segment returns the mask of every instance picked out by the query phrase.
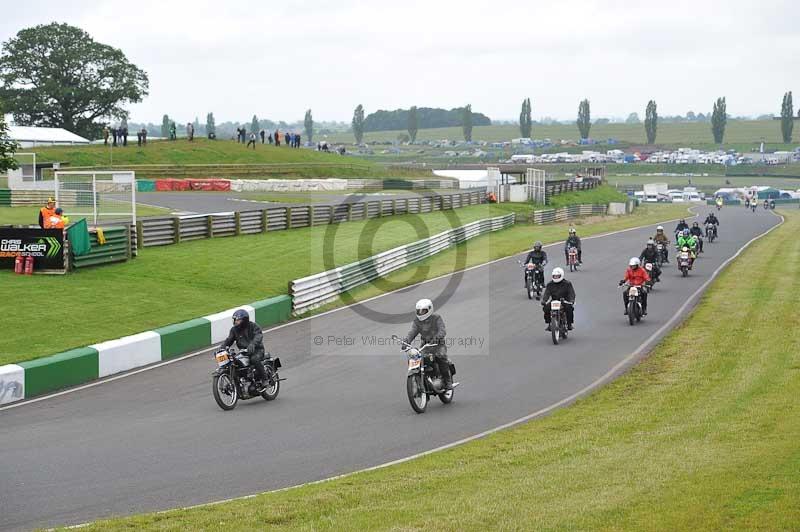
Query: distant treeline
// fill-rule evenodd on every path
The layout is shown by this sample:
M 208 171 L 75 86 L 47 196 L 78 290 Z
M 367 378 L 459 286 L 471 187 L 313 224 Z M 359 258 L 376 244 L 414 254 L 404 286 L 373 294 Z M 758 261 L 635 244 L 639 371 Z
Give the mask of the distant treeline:
M 421 107 L 417 109 L 418 129 L 423 129 L 461 126 L 462 120 L 463 108 L 455 108 L 450 110 L 435 108 L 427 108 Z M 370 114 L 364 120 L 364 131 L 370 132 L 375 131 L 404 130 L 408 128 L 408 110 L 399 109 L 392 111 L 380 110 Z M 472 126 L 480 126 L 491 125 L 490 118 L 480 113 L 472 112 Z

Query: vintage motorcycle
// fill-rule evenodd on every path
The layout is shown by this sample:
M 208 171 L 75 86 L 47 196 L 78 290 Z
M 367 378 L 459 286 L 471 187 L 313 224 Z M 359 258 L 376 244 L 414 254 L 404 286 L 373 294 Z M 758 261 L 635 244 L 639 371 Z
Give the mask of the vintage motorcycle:
M 683 277 L 688 277 L 688 272 L 692 269 L 693 263 L 690 251 L 688 247 L 684 246 L 680 251 L 677 258 L 678 266 L 681 272 Z
M 543 265 L 537 264 L 531 262 L 524 264 L 520 261 L 517 261 L 522 265 L 525 270 L 525 280 L 526 292 L 529 299 L 534 299 L 539 300 L 543 291 L 543 287 L 540 281 L 540 277 L 543 277 Z
M 711 222 L 706 225 L 706 237 L 709 243 L 713 243 L 713 242 L 717 237 L 717 226 Z
M 579 263 L 578 258 L 578 249 L 574 246 L 568 247 L 567 260 L 570 272 L 573 272 L 578 270 Z
M 425 351 L 438 344 L 425 344 L 418 348 L 404 341 L 396 335 L 392 335 L 392 339 L 401 343 L 406 351 L 408 364 L 406 388 L 409 401 L 412 408 L 416 413 L 425 413 L 430 397 L 436 395 L 444 405 L 451 403 L 454 395 L 454 389 L 447 390 L 443 379 L 434 360 L 433 354 Z M 452 377 L 457 373 L 454 363 L 449 362 Z M 453 382 L 453 388 L 457 387 L 459 383 Z
M 632 286 L 628 283 L 624 283 L 625 288 L 628 292 L 628 300 L 627 309 L 629 325 L 633 326 L 637 322 L 641 321 L 643 314 L 642 297 L 640 293 L 641 288 L 637 286 Z
M 551 316 L 551 320 L 550 325 L 552 340 L 555 345 L 558 345 L 561 339 L 566 339 L 568 335 L 568 321 L 566 311 L 566 305 L 572 304 L 568 301 L 562 299 L 560 300 L 551 300 L 543 304 L 550 304 Z
M 259 383 L 252 365 L 246 353 L 233 346 L 228 349 L 220 348 L 214 354 L 218 367 L 212 374 L 212 390 L 214 398 L 220 408 L 227 411 L 235 408 L 239 400 L 246 400 L 259 396 L 268 401 L 274 400 L 278 396 L 281 379 L 278 374 L 278 369 L 282 367 L 279 358 L 268 358 L 263 361 L 267 375 L 267 382 L 262 384 L 266 387 L 260 395 L 257 390 Z

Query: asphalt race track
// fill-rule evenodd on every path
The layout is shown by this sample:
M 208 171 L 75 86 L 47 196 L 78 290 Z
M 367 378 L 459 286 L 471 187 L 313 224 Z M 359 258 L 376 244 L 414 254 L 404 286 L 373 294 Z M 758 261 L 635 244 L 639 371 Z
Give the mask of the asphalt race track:
M 0 529 L 18 529 L 80 523 L 100 518 L 197 504 L 298 484 L 381 464 L 440 446 L 510 422 L 555 403 L 594 383 L 637 349 L 667 323 L 713 272 L 745 243 L 779 222 L 779 218 L 760 208 L 756 213 L 728 206 L 720 212 L 720 241 L 707 246 L 688 278 L 682 279 L 674 263 L 674 251 L 650 300 L 648 317 L 633 328 L 626 323 L 618 284 L 630 257 L 638 255 L 655 226 L 583 241 L 584 268 L 567 276 L 577 288 L 576 329 L 560 346 L 554 346 L 544 327 L 539 303 L 527 299 L 516 257 L 467 271 L 440 311 L 446 322 L 459 385 L 452 404 L 445 406 L 433 399 L 425 415 L 413 414 L 405 393 L 406 359 L 397 346 L 377 344 L 394 334 L 406 334 L 416 299 L 437 296 L 452 277 L 447 277 L 367 302 L 370 312 L 403 312 L 403 325 L 380 322 L 362 309 L 347 308 L 266 332 L 267 349 L 282 359 L 284 380 L 279 398 L 271 404 L 259 399 L 242 402 L 230 413 L 217 408 L 211 393 L 212 358 L 205 354 L 51 399 L 0 410 Z M 550 268 L 563 262 L 563 248 L 549 246 Z M 676 224 L 665 225 L 668 235 Z M 709 208 L 700 207 L 703 218 Z

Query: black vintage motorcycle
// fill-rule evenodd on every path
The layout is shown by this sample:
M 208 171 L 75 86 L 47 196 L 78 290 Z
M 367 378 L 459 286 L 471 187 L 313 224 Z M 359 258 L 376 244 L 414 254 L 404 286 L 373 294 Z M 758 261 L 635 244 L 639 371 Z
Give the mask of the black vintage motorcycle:
M 263 361 L 267 375 L 267 382 L 263 384 L 265 389 L 262 393 L 258 393 L 259 382 L 256 376 L 255 369 L 251 364 L 247 354 L 233 346 L 229 349 L 221 348 L 216 351 L 214 355 L 218 368 L 213 372 L 212 387 L 213 396 L 219 407 L 226 411 L 234 409 L 240 399 L 246 400 L 259 396 L 268 401 L 274 400 L 278 396 L 281 379 L 278 374 L 278 369 L 282 367 L 279 358 L 268 358 Z
M 555 345 L 559 344 L 560 340 L 568 338 L 568 322 L 566 310 L 566 305 L 570 305 L 571 303 L 563 299 L 559 300 L 551 300 L 543 303 L 550 306 L 551 316 L 550 328 L 551 332 L 552 340 Z
M 543 278 L 543 267 L 542 265 L 531 262 L 523 264 L 521 261 L 517 261 L 522 265 L 525 270 L 525 286 L 527 295 L 529 299 L 533 299 L 540 300 L 543 289 L 543 286 L 540 278 Z
M 643 287 L 636 286 L 632 286 L 628 283 L 624 283 L 624 288 L 628 293 L 628 299 L 627 310 L 629 325 L 633 326 L 635 323 L 640 322 L 643 316 L 642 296 L 640 293 Z
M 447 404 L 452 402 L 455 389 L 447 390 L 443 379 L 434 360 L 433 354 L 425 351 L 438 344 L 426 344 L 418 348 L 407 343 L 397 336 L 393 334 L 392 339 L 401 343 L 406 351 L 408 363 L 407 381 L 406 385 L 408 398 L 412 409 L 417 413 L 425 413 L 429 399 L 433 395 L 438 397 L 442 403 Z M 449 362 L 450 370 L 452 377 L 457 373 L 454 363 Z M 457 387 L 459 383 L 453 381 L 453 388 Z

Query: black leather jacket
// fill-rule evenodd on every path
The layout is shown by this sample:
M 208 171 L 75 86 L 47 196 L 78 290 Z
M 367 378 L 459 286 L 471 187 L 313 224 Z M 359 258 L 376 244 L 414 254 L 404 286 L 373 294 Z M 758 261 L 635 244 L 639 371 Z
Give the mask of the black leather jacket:
M 246 350 L 249 356 L 258 358 L 264 356 L 265 350 L 263 343 L 263 334 L 261 329 L 255 322 L 249 321 L 246 326 L 240 328 L 235 326 L 231 328 L 228 336 L 221 346 L 227 348 L 235 343 L 239 349 Z

